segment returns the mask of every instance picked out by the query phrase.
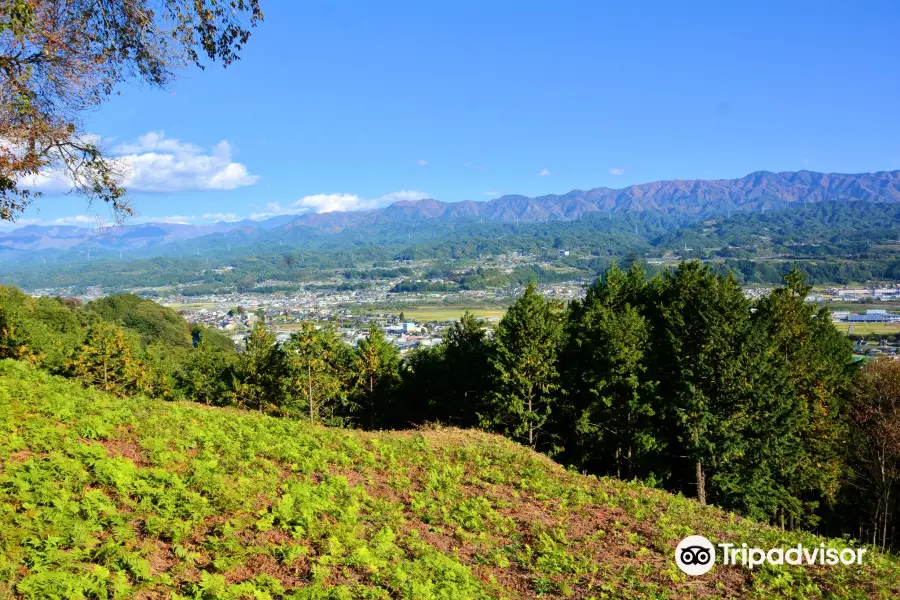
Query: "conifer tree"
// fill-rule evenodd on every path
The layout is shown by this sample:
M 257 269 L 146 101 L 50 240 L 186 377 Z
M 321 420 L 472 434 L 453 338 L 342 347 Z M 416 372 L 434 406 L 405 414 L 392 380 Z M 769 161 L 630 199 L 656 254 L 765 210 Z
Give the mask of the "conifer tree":
M 447 378 L 445 386 L 444 413 L 448 419 L 455 417 L 451 422 L 460 426 L 471 426 L 477 424 L 477 409 L 480 403 L 484 401 L 487 389 L 489 372 L 487 336 L 483 322 L 475 317 L 470 311 L 466 310 L 457 322 L 453 323 L 448 329 L 443 342 L 443 347 Z
M 774 399 L 780 406 L 773 406 L 772 422 L 779 422 L 779 431 L 771 436 L 772 444 L 780 442 L 791 456 L 783 455 L 773 464 L 772 477 L 784 491 L 784 500 L 778 509 L 780 521 L 790 526 L 798 519 L 810 519 L 814 510 L 822 501 L 832 502 L 845 472 L 847 428 L 845 418 L 854 372 L 850 342 L 832 325 L 827 309 L 818 310 L 806 300 L 811 290 L 799 271 L 795 270 L 785 277 L 785 284 L 758 302 L 753 317 L 754 324 L 771 346 L 772 360 L 786 375 L 789 386 Z M 785 415 L 780 420 L 774 421 L 777 414 Z
M 649 323 L 635 305 L 641 299 L 637 296 L 643 287 L 644 273 L 638 264 L 626 274 L 613 264 L 595 284 L 589 287 L 583 301 L 574 301 L 570 309 L 566 350 L 563 356 L 566 406 L 568 427 L 567 456 L 581 468 L 628 478 L 637 474 L 634 463 L 644 455 L 659 448 L 653 425 L 655 392 L 656 384 L 646 376 L 650 334 Z
M 369 325 L 368 336 L 359 342 L 353 357 L 353 367 L 355 376 L 357 405 L 366 414 L 369 428 L 374 429 L 378 421 L 382 416 L 391 400 L 390 395 L 400 381 L 400 359 L 398 350 L 387 341 L 382 330 L 373 322 Z
M 195 401 L 210 405 L 215 405 L 219 406 L 228 404 L 232 398 L 233 368 L 233 352 L 229 353 L 218 349 L 205 339 L 201 339 L 200 343 L 194 350 L 190 352 L 180 375 L 181 385 L 187 396 Z
M 510 308 L 497 327 L 490 360 L 491 368 L 491 391 L 486 398 L 484 410 L 480 415 L 481 425 L 528 444 L 536 448 L 552 411 L 559 385 L 559 376 L 556 362 L 562 332 L 563 312 L 560 306 L 549 301 L 538 293 L 534 284 L 530 284 L 522 295 Z
M 285 346 L 286 374 L 285 378 L 286 396 L 285 413 L 298 416 L 303 412 L 308 415 L 310 422 L 332 422 L 339 404 L 345 396 L 346 383 L 343 372 L 346 368 L 346 354 L 344 345 L 331 328 L 316 329 L 311 322 L 304 322 L 299 331 L 295 332 Z
M 132 349 L 127 341 L 124 333 L 120 328 L 99 320 L 88 329 L 83 345 L 77 351 L 68 365 L 71 375 L 90 385 L 97 387 L 102 390 L 122 397 L 141 389 L 145 382 L 146 372 L 143 365 L 135 359 Z
M 707 503 L 707 472 L 730 451 L 729 441 L 735 439 L 731 413 L 740 407 L 737 385 L 742 376 L 740 350 L 748 326 L 750 307 L 734 277 L 719 277 L 707 267 L 697 262 L 682 263 L 674 272 L 668 272 L 651 289 L 654 296 L 649 311 L 654 331 L 651 377 L 660 383 L 662 429 L 668 443 L 692 463 L 692 486 L 701 505 Z M 684 471 L 675 473 L 679 477 L 687 477 Z
M 264 322 L 260 320 L 254 326 L 247 338 L 244 351 L 238 355 L 237 374 L 234 396 L 237 405 L 263 412 L 278 408 L 281 402 L 281 392 L 280 379 L 283 368 L 283 359 L 281 351 L 276 342 L 275 335 L 267 330 Z

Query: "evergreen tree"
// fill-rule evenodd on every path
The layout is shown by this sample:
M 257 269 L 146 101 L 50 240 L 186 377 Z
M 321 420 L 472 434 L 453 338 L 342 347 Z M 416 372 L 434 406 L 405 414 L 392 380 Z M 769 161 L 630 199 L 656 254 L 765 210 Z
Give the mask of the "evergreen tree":
M 446 363 L 447 380 L 444 389 L 444 404 L 440 412 L 447 421 L 459 426 L 472 426 L 477 424 L 477 409 L 480 403 L 484 401 L 488 386 L 489 367 L 488 360 L 488 352 L 489 348 L 484 323 L 466 310 L 457 322 L 453 323 L 448 329 L 442 344 Z
M 900 361 L 882 357 L 864 366 L 853 396 L 852 415 L 856 443 L 854 447 L 853 460 L 854 484 L 863 490 L 868 497 L 870 523 L 867 528 L 871 531 L 871 542 L 886 547 L 890 545 L 892 520 L 899 506 L 896 489 L 900 480 Z
M 639 265 L 632 267 L 626 275 L 613 264 L 597 282 L 588 289 L 584 301 L 574 301 L 570 308 L 566 351 L 563 356 L 567 423 L 566 457 L 581 468 L 596 473 L 603 472 L 629 478 L 638 474 L 635 464 L 641 457 L 659 449 L 659 442 L 654 430 L 654 405 L 656 384 L 647 378 L 646 358 L 650 341 L 650 325 L 635 305 L 644 284 L 644 274 Z
M 305 413 L 311 422 L 324 422 L 333 423 L 339 407 L 345 397 L 346 383 L 343 372 L 347 367 L 345 358 L 346 354 L 345 346 L 331 328 L 316 329 L 311 322 L 304 322 L 300 330 L 294 333 L 285 347 L 286 371 L 285 382 L 287 399 L 283 412 L 297 417 Z
M 452 377 L 446 358 L 445 343 L 437 346 L 417 348 L 404 359 L 401 365 L 402 384 L 396 395 L 396 400 L 392 407 L 391 414 L 387 424 L 392 427 L 408 427 L 410 423 L 419 424 L 435 421 L 445 423 L 455 422 L 450 415 L 460 414 L 449 405 L 450 399 L 453 395 L 449 388 Z
M 353 364 L 356 386 L 355 398 L 358 408 L 366 414 L 369 428 L 374 429 L 379 420 L 384 419 L 388 412 L 387 408 L 391 401 L 391 394 L 396 388 L 400 380 L 400 359 L 398 350 L 387 341 L 382 330 L 372 321 L 368 331 L 368 336 L 359 342 L 353 356 Z
M 730 443 L 737 438 L 730 415 L 741 406 L 737 387 L 742 375 L 741 344 L 746 334 L 750 315 L 750 307 L 734 277 L 720 277 L 696 261 L 682 264 L 650 287 L 652 304 L 648 308 L 654 333 L 651 378 L 660 382 L 662 432 L 671 448 L 680 450 L 672 457 L 685 456 L 692 465 L 692 486 L 701 505 L 707 502 L 707 478 L 711 469 L 731 451 Z M 676 477 L 687 478 L 687 473 L 675 459 Z
M 788 525 L 794 525 L 797 519 L 814 519 L 813 512 L 822 501 L 833 502 L 845 471 L 846 405 L 852 383 L 854 371 L 850 342 L 832 325 L 827 309 L 818 310 L 805 300 L 811 291 L 800 272 L 795 270 L 785 277 L 785 284 L 758 302 L 753 317 L 754 324 L 772 347 L 772 359 L 787 376 L 790 388 L 782 392 L 777 399 L 783 406 L 775 412 L 785 414 L 780 429 L 771 442 L 791 449 L 791 457 L 779 460 L 772 476 L 784 490 L 785 500 L 779 508 L 779 520 Z
M 83 345 L 76 352 L 68 367 L 71 375 L 89 385 L 95 386 L 104 391 L 120 396 L 124 396 L 142 389 L 145 385 L 146 371 L 141 363 L 135 359 L 133 351 L 123 331 L 114 325 L 99 320 L 88 329 Z
M 171 346 L 162 341 L 152 342 L 144 351 L 141 359 L 146 368 L 146 376 L 144 382 L 144 392 L 154 397 L 169 400 L 182 399 L 182 393 L 177 381 L 178 372 L 191 350 L 182 346 Z
M 235 353 L 221 350 L 204 338 L 194 350 L 189 353 L 179 377 L 181 387 L 184 391 L 185 395 L 193 400 L 208 405 L 222 406 L 230 403 L 233 393 Z
M 7 358 L 19 360 L 27 360 L 35 365 L 41 360 L 35 352 L 28 327 L 12 308 L 0 306 L 0 359 Z
M 559 385 L 559 376 L 556 362 L 562 332 L 563 312 L 560 306 L 548 300 L 538 293 L 534 284 L 529 284 L 524 293 L 510 308 L 497 327 L 490 359 L 491 369 L 491 389 L 485 401 L 484 410 L 480 415 L 482 425 L 528 444 L 536 448 L 552 411 Z
M 261 412 L 278 408 L 281 403 L 281 390 L 280 379 L 283 369 L 283 359 L 281 349 L 277 346 L 274 333 L 269 332 L 263 321 L 258 321 L 247 338 L 245 350 L 239 354 L 236 372 L 237 372 L 234 395 L 235 403 L 243 407 L 257 410 Z

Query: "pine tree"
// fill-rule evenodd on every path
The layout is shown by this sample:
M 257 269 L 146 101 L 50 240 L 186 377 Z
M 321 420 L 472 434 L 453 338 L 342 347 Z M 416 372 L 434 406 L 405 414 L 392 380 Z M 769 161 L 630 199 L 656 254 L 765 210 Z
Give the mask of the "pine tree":
M 707 477 L 717 461 L 726 460 L 731 451 L 729 441 L 736 439 L 730 414 L 740 408 L 738 384 L 742 377 L 741 343 L 746 335 L 750 314 L 750 307 L 734 277 L 719 277 L 700 262 L 688 262 L 681 265 L 650 286 L 651 302 L 648 310 L 654 332 L 651 378 L 660 382 L 661 433 L 668 438 L 668 443 L 693 464 L 693 486 L 697 499 L 704 505 L 707 501 Z M 679 477 L 687 476 L 686 472 L 676 472 Z
M 68 367 L 70 374 L 87 384 L 116 395 L 123 396 L 137 391 L 144 386 L 146 372 L 142 364 L 134 358 L 133 350 L 127 341 L 124 333 L 120 328 L 99 320 L 88 329 L 83 345 L 76 352 Z
M 280 380 L 283 369 L 283 359 L 281 351 L 277 345 L 274 333 L 269 332 L 263 321 L 258 321 L 247 338 L 245 350 L 238 355 L 237 374 L 234 395 L 236 404 L 261 412 L 278 408 L 281 403 L 281 389 Z
M 457 322 L 453 323 L 448 329 L 442 344 L 446 366 L 447 379 L 444 388 L 443 414 L 447 420 L 459 426 L 471 426 L 477 424 L 477 408 L 484 400 L 488 385 L 489 368 L 488 359 L 488 343 L 484 323 L 466 310 Z
M 522 441 L 532 447 L 536 447 L 551 413 L 559 385 L 559 376 L 556 363 L 562 330 L 562 308 L 539 295 L 534 284 L 530 284 L 522 295 L 510 308 L 497 327 L 491 357 L 491 391 L 485 401 L 484 412 L 480 414 L 481 425 Z
M 284 412 L 297 415 L 302 411 L 307 414 L 310 422 L 332 422 L 336 412 L 337 405 L 345 398 L 346 386 L 342 371 L 346 369 L 345 347 L 332 329 L 316 329 L 310 322 L 304 322 L 300 330 L 294 333 L 285 347 L 286 370 L 285 383 L 287 400 Z
M 372 321 L 368 331 L 368 336 L 360 341 L 354 353 L 353 364 L 357 389 L 355 393 L 357 404 L 367 415 L 369 428 L 374 429 L 378 421 L 382 416 L 391 400 L 390 395 L 400 381 L 400 360 L 398 350 L 387 341 L 382 330 Z
M 853 379 L 854 369 L 850 343 L 832 324 L 827 309 L 818 310 L 805 300 L 812 289 L 795 269 L 785 277 L 785 284 L 757 303 L 753 321 L 771 346 L 773 368 L 785 373 L 789 387 L 776 397 L 779 406 L 772 406 L 773 415 L 784 415 L 779 421 L 779 430 L 773 439 L 781 443 L 790 454 L 773 466 L 772 476 L 783 491 L 783 500 L 778 510 L 782 524 L 793 525 L 799 519 L 814 519 L 813 512 L 822 501 L 830 502 L 834 499 L 845 471 L 846 423 L 844 417 Z
M 201 339 L 199 345 L 189 353 L 180 376 L 180 384 L 186 396 L 202 404 L 221 406 L 226 405 L 232 400 L 232 393 L 234 352 L 229 353 L 218 349 L 205 339 Z
M 660 448 L 653 425 L 656 383 L 647 379 L 646 358 L 650 341 L 650 328 L 647 320 L 634 305 L 640 298 L 644 276 L 638 265 L 625 274 L 613 264 L 596 283 L 588 288 L 584 301 L 574 301 L 570 309 L 566 350 L 563 357 L 566 407 L 568 426 L 567 457 L 581 468 L 630 478 L 637 474 L 635 464 L 642 456 Z
M 900 480 L 900 362 L 887 358 L 880 358 L 864 366 L 853 396 L 852 413 L 856 443 L 854 447 L 854 481 L 871 499 L 871 542 L 887 548 L 891 542 L 890 535 L 892 518 L 898 509 L 896 489 Z

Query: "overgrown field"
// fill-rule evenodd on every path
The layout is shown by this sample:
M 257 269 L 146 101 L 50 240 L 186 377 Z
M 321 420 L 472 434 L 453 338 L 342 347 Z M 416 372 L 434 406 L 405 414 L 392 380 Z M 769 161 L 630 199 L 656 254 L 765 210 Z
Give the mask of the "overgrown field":
M 371 433 L 330 429 L 239 411 L 135 398 L 119 399 L 40 372 L 22 362 L 0 361 L 0 598 L 394 598 L 429 599 L 570 597 L 575 598 L 900 598 L 900 562 L 871 550 L 863 567 L 767 567 L 755 570 L 718 566 L 706 576 L 689 578 L 675 567 L 672 549 L 687 534 L 764 547 L 845 543 L 767 527 L 642 485 L 571 474 L 543 457 L 500 437 L 454 429 L 395 433 Z
M 462 307 L 442 306 L 413 305 L 408 308 L 403 309 L 404 315 L 408 318 L 423 321 L 446 321 L 459 319 L 463 313 L 467 308 L 475 317 L 486 319 L 497 319 L 502 317 L 506 311 L 506 308 L 494 307 L 477 307 L 466 308 Z

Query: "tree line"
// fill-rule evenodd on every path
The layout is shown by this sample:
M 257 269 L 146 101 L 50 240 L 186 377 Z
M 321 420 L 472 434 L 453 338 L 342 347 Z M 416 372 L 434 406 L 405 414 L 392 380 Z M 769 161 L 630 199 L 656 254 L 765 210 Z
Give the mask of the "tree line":
M 788 274 L 783 285 L 762 299 L 748 300 L 735 278 L 692 261 L 648 279 L 639 263 L 624 271 L 613 265 L 579 299 L 567 305 L 546 298 L 529 285 L 492 332 L 468 312 L 447 330 L 441 344 L 402 356 L 374 323 L 355 346 L 344 344 L 335 330 L 306 322 L 282 345 L 260 320 L 249 334 L 243 352 L 236 352 L 229 339 L 209 330 L 189 326 L 172 311 L 133 296 L 110 297 L 80 306 L 62 299 L 32 298 L 10 288 L 0 288 L 0 357 L 26 360 L 118 395 L 138 393 L 246 409 L 333 426 L 404 428 L 430 423 L 483 428 L 521 442 L 581 472 L 642 481 L 787 528 L 815 529 L 830 534 L 849 534 L 880 546 L 899 546 L 897 484 L 900 479 L 900 362 L 884 359 L 861 366 L 853 358 L 850 342 L 832 326 L 828 313 L 804 301 L 810 290 L 799 271 Z

